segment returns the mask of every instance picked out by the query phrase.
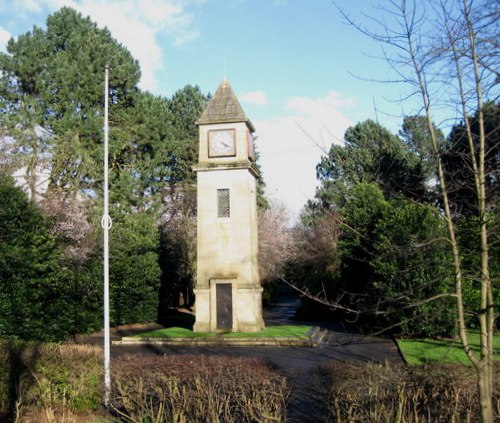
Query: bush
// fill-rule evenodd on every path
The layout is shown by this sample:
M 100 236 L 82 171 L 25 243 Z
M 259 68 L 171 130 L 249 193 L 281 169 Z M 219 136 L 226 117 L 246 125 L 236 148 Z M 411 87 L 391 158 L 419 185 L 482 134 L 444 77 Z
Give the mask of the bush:
M 158 261 L 159 235 L 156 213 L 152 210 L 145 212 L 138 212 L 134 214 L 116 214 L 110 236 L 110 313 L 111 325 L 119 325 L 143 322 L 151 322 L 156 320 L 159 300 L 158 295 L 159 291 L 160 269 Z
M 330 416 L 334 421 L 379 422 L 393 421 L 397 422 L 436 421 L 479 422 L 480 416 L 476 382 L 471 369 L 464 366 L 454 365 L 440 365 L 409 367 L 403 365 L 375 364 L 354 362 L 346 363 L 336 362 L 325 368 L 329 382 L 328 401 Z M 500 401 L 500 384 L 497 377 L 496 401 Z
M 268 422 L 285 421 L 285 410 L 288 391 L 285 378 L 279 375 L 260 360 L 222 357 L 191 356 L 142 357 L 134 356 L 126 356 L 113 363 L 114 391 L 112 406 L 118 416 L 128 422 L 160 421 L 179 422 Z
M 100 407 L 102 396 L 102 350 L 96 347 L 77 345 L 42 344 L 30 342 L 13 341 L 0 343 L 0 421 L 4 421 L 1 417 L 20 417 L 35 410 L 42 410 L 45 415 L 45 419 L 50 421 L 51 417 L 59 416 L 63 418 L 78 413 L 96 410 Z
M 402 197 L 385 197 L 382 189 L 375 183 L 360 182 L 349 187 L 347 202 L 338 215 L 333 213 L 329 219 L 317 219 L 307 231 L 311 239 L 298 255 L 298 270 L 292 267 L 290 272 L 291 280 L 299 281 L 312 296 L 325 301 L 341 320 L 355 321 L 357 326 L 368 331 L 389 331 L 408 337 L 431 337 L 450 336 L 455 332 L 456 314 L 455 302 L 449 297 L 436 297 L 452 290 L 453 277 L 450 272 L 445 222 L 437 208 L 414 202 Z M 307 250 L 311 247 L 329 254 L 323 256 L 316 254 L 317 260 L 303 259 L 308 256 Z M 355 311 L 350 313 L 342 311 L 342 307 Z M 318 244 L 320 238 L 328 242 Z
M 99 271 L 102 266 L 100 262 L 78 265 L 64 258 L 63 250 L 51 232 L 51 224 L 40 208 L 28 198 L 22 190 L 15 186 L 13 179 L 0 174 L 0 338 L 11 338 L 42 341 L 58 341 L 76 333 L 100 328 L 102 319 L 100 309 L 102 301 L 101 295 Z

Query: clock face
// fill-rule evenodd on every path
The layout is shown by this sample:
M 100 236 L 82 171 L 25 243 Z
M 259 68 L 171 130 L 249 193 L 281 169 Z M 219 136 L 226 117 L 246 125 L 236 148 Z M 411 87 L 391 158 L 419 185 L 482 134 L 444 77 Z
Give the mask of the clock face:
M 235 133 L 234 129 L 230 129 L 226 130 L 213 130 L 208 132 L 208 139 L 209 157 L 227 157 L 236 155 L 235 140 Z

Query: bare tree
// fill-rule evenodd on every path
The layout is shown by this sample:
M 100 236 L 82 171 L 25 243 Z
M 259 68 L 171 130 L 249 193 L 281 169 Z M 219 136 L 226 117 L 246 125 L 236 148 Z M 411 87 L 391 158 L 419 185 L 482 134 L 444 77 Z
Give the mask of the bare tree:
M 290 217 L 289 213 L 284 204 L 275 202 L 271 202 L 271 207 L 267 209 L 263 209 L 259 210 L 258 221 L 259 253 L 258 253 L 260 277 L 263 283 L 272 282 L 279 279 L 282 275 L 283 271 L 291 256 L 292 237 L 291 230 L 289 226 Z
M 482 422 L 493 422 L 493 344 L 495 315 L 492 283 L 490 275 L 490 250 L 488 237 L 492 219 L 485 179 L 486 138 L 483 109 L 486 98 L 495 100 L 495 91 L 498 87 L 498 21 L 500 14 L 499 3 L 485 0 L 440 0 L 436 2 L 421 2 L 414 0 L 389 0 L 379 10 L 383 18 L 369 17 L 378 29 L 372 29 L 356 22 L 345 12 L 339 9 L 348 22 L 362 32 L 382 45 L 384 58 L 398 76 L 399 82 L 405 82 L 412 88 L 409 97 L 420 98 L 421 111 L 426 117 L 430 140 L 436 165 L 443 215 L 446 221 L 455 285 L 453 295 L 456 299 L 457 317 L 460 338 L 465 352 L 476 370 Z M 467 152 L 471 164 L 470 175 L 474 193 L 477 222 L 477 248 L 480 265 L 476 276 L 480 286 L 479 293 L 480 309 L 475 313 L 478 319 L 480 335 L 480 350 L 477 354 L 470 346 L 463 292 L 464 281 L 472 272 L 462 264 L 463 251 L 458 239 L 460 230 L 457 224 L 457 216 L 450 205 L 450 184 L 443 163 L 443 152 L 439 144 L 433 121 L 433 114 L 436 109 L 445 106 L 465 123 L 469 147 Z M 474 136 L 470 127 L 470 119 L 475 113 L 480 133 Z
M 83 202 L 64 196 L 62 192 L 52 191 L 46 195 L 40 203 L 42 208 L 50 220 L 52 225 L 51 230 L 52 233 L 63 247 L 66 258 L 77 264 L 83 264 L 97 251 L 99 243 L 95 236 L 96 235 L 91 225 L 88 220 L 87 212 Z
M 325 272 L 335 270 L 337 265 L 332 259 L 332 253 L 337 249 L 338 241 L 341 233 L 342 221 L 337 211 L 330 210 L 316 220 L 314 224 L 310 225 L 299 223 L 293 228 L 293 242 L 291 250 L 291 262 L 295 264 L 309 273 L 315 269 L 320 269 Z M 297 275 L 300 280 L 302 275 Z

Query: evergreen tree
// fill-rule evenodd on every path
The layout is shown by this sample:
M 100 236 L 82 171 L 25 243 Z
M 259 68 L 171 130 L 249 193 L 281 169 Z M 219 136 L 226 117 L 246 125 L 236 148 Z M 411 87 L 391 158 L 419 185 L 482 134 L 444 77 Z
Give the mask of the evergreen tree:
M 447 141 L 447 148 L 443 155 L 443 162 L 450 191 L 450 200 L 457 216 L 478 216 L 478 207 L 474 184 L 472 160 L 470 152 L 469 139 L 467 133 L 467 127 L 464 121 L 452 128 Z M 500 104 L 489 102 L 483 106 L 485 142 L 485 186 L 488 202 L 487 207 L 489 213 L 498 213 L 500 200 Z M 469 118 L 469 125 L 474 144 L 473 149 L 478 160 L 479 133 L 478 110 L 474 115 Z
M 323 156 L 316 169 L 317 175 L 321 185 L 316 194 L 317 201 L 321 207 L 329 207 L 342 206 L 345 202 L 345 196 L 349 188 L 358 182 L 376 182 L 387 196 L 403 195 L 409 198 L 420 199 L 426 196 L 425 181 L 425 172 L 421 162 L 416 154 L 406 149 L 403 143 L 399 138 L 377 123 L 368 120 L 347 129 L 344 138 L 344 145 L 333 144 L 327 156 Z
M 14 185 L 14 181 L 11 177 L 0 174 L 0 338 L 14 338 L 44 340 L 60 340 L 74 333 L 99 327 L 96 322 L 99 308 L 100 295 L 96 293 L 95 281 L 91 268 L 86 267 L 74 268 L 63 262 L 63 254 L 50 230 L 51 225 L 43 213 L 26 195 L 22 190 Z
M 323 157 L 317 167 L 317 173 L 320 184 L 314 200 L 310 201 L 302 217 L 304 226 L 310 233 L 325 232 L 325 222 L 334 227 L 335 238 L 329 247 L 329 253 L 319 261 L 314 272 L 307 275 L 300 268 L 293 271 L 303 276 L 307 289 L 315 296 L 324 294 L 334 310 L 363 317 L 357 322 L 364 322 L 377 329 L 391 327 L 408 335 L 434 336 L 454 329 L 449 313 L 436 314 L 443 306 L 443 301 L 427 304 L 424 299 L 440 294 L 448 287 L 450 280 L 446 270 L 446 258 L 443 243 L 438 241 L 444 237 L 444 223 L 437 210 L 428 204 L 431 197 L 426 183 L 432 174 L 432 159 L 426 150 L 426 132 L 419 117 L 404 119 L 401 139 L 373 121 L 365 121 L 346 130 L 344 145 L 332 145 L 328 157 Z M 420 301 L 424 301 L 423 306 L 415 306 Z M 444 309 L 452 310 L 448 305 Z
M 31 128 L 41 127 L 50 132 L 53 145 L 50 182 L 52 187 L 60 187 L 75 193 L 87 189 L 96 190 L 101 177 L 98 171 L 102 156 L 102 138 L 103 78 L 105 65 L 109 64 L 111 71 L 110 85 L 111 101 L 114 108 L 123 107 L 129 104 L 137 90 L 136 86 L 140 75 L 139 67 L 128 51 L 115 40 L 107 29 L 101 29 L 89 19 L 70 8 L 64 7 L 47 18 L 47 29 L 34 27 L 32 31 L 10 40 L 7 46 L 7 53 L 0 53 L 1 85 L 0 102 L 9 119 L 2 120 L 12 129 L 25 119 L 21 112 L 28 104 L 34 118 L 30 124 Z

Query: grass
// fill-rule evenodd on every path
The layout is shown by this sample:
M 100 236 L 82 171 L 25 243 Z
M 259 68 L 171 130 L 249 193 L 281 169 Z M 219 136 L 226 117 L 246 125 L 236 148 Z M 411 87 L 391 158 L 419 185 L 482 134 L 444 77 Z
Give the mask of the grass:
M 243 332 L 225 333 L 222 335 L 226 338 L 264 337 L 294 337 L 302 339 L 307 339 L 307 334 L 311 328 L 311 326 L 296 326 L 288 325 L 286 326 L 275 326 L 267 327 L 263 330 L 259 332 Z M 217 336 L 215 333 L 197 332 L 188 329 L 177 327 L 170 327 L 156 330 L 135 335 L 136 337 L 147 338 L 207 338 Z
M 407 363 L 411 365 L 419 365 L 431 362 L 448 363 L 452 363 L 470 365 L 470 362 L 465 353 L 459 341 L 451 340 L 447 341 L 426 339 L 420 340 L 402 339 L 398 339 L 397 343 Z M 470 334 L 469 341 L 474 351 L 479 351 L 479 333 L 475 332 Z M 494 336 L 494 360 L 500 360 L 500 335 Z
M 259 332 L 236 332 L 225 334 L 224 337 L 229 338 L 257 337 L 294 337 L 302 339 L 308 339 L 307 333 L 311 330 L 312 326 L 286 325 L 283 326 L 273 326 L 267 327 Z
M 147 338 L 208 338 L 216 335 L 212 333 L 194 332 L 189 329 L 178 327 L 168 327 L 170 328 L 165 328 L 147 332 L 135 335 L 134 337 Z

